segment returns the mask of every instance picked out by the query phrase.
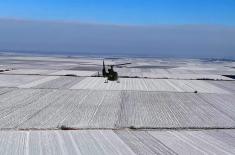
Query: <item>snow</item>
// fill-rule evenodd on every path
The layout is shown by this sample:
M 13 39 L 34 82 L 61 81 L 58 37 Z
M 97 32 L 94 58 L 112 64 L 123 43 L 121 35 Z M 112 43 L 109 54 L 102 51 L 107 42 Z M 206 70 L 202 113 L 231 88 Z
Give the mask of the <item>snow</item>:
M 106 80 L 104 78 L 96 77 L 88 77 L 71 87 L 71 89 L 81 89 L 102 90 L 123 90 L 144 91 L 154 91 L 175 92 L 192 92 L 196 91 L 204 93 L 216 93 L 229 94 L 230 92 L 202 80 L 185 80 L 163 79 L 144 79 L 138 78 L 134 79 L 130 78 L 120 78 L 120 84 L 115 81 L 110 81 L 107 83 L 103 82 Z
M 235 154 L 235 90 L 234 79 L 226 78 L 224 74 L 235 74 L 234 62 L 226 61 L 214 61 L 186 59 L 127 58 L 105 60 L 105 64 L 114 64 L 130 62 L 132 64 L 116 69 L 121 77 L 119 83 L 110 81 L 104 84 L 105 78 L 99 77 L 94 77 L 102 66 L 102 58 L 76 57 L 59 57 L 15 56 L 0 56 L 0 66 L 7 68 L 13 68 L 13 70 L 0 73 L 0 154 L 76 154 L 162 154 Z
M 107 130 L 91 130 L 69 131 L 64 131 L 52 130 L 50 131 L 0 131 L 0 154 L 20 154 L 24 155 L 33 154 L 45 154 L 56 155 L 60 154 L 69 155 L 73 154 L 84 155 L 100 154 L 108 155 L 112 154 L 117 155 L 124 155 L 147 154 L 151 155 L 158 154 L 210 154 L 235 154 L 235 138 L 230 136 L 228 139 L 220 139 L 219 136 L 222 135 L 235 134 L 233 130 L 224 130 L 190 131 L 143 131 L 121 130 L 117 131 Z

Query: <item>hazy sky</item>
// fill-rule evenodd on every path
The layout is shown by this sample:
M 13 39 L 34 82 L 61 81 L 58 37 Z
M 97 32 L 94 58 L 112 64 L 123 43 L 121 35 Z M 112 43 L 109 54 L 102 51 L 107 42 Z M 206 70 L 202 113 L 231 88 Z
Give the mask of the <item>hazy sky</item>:
M 175 57 L 210 57 L 235 58 L 235 27 L 219 26 L 190 25 L 180 26 L 162 26 L 121 26 L 109 25 L 87 24 L 59 22 L 26 21 L 14 20 L 0 20 L 0 49 L 19 51 L 30 51 L 50 53 L 75 53 L 116 54 L 127 54 L 152 56 Z
M 33 51 L 36 53 L 55 53 L 72 54 L 70 53 L 97 54 L 125 54 L 168 57 L 189 57 L 193 58 L 204 57 L 235 58 L 235 0 L 115 0 L 18 0 L 5 0 L 0 2 L 0 51 L 17 51 L 26 52 Z

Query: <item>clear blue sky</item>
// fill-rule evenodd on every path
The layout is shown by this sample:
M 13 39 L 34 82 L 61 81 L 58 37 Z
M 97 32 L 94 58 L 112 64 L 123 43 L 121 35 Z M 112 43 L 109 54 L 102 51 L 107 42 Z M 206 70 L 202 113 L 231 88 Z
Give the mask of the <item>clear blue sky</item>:
M 155 24 L 212 24 L 235 25 L 235 0 L 0 0 L 0 18 L 14 18 L 25 19 L 48 20 L 65 20 L 74 21 L 111 24 Z

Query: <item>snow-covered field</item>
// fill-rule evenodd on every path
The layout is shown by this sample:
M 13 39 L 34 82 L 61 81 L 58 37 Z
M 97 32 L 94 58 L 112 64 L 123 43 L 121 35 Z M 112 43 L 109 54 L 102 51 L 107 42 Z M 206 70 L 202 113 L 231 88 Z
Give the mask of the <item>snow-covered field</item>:
M 235 101 L 235 96 L 232 94 L 214 94 L 202 93 L 198 94 L 190 93 L 184 93 L 136 91 L 84 90 L 42 89 L 9 89 L 7 93 L 0 95 L 0 128 L 29 129 L 27 128 L 50 129 L 56 129 L 63 125 L 76 129 L 87 128 L 115 129 L 124 128 L 204 128 L 202 127 L 211 128 L 215 127 L 220 128 L 231 128 L 235 127 L 235 110 L 233 102 Z
M 120 130 L 90 130 L 68 131 L 61 131 L 56 130 L 52 131 L 0 131 L 0 154 L 24 154 L 28 155 L 47 154 L 54 155 L 63 154 L 70 155 L 74 154 L 79 155 L 111 155 L 118 155 L 122 154 L 131 155 L 145 154 L 149 155 L 162 154 L 196 154 L 194 155 L 203 154 L 234 154 L 235 150 L 235 146 L 234 131 L 230 130 L 225 130 L 187 131 L 142 131 Z
M 120 75 L 120 83 L 112 82 L 104 83 L 105 79 L 96 75 L 101 75 L 102 63 L 102 58 L 76 57 L 52 57 L 0 55 L 0 67 L 7 71 L 0 72 L 0 154 L 123 154 L 235 154 L 235 80 L 223 75 L 235 75 L 235 63 L 232 61 L 212 60 L 136 58 L 106 59 L 105 64 L 114 64 L 130 62 L 130 64 L 121 68 L 114 68 Z

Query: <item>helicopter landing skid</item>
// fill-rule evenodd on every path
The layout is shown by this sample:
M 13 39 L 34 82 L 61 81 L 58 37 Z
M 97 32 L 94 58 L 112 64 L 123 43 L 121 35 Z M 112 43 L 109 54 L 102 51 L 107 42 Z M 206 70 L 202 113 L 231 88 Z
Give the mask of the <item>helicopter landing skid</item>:
M 108 83 L 108 80 L 105 80 L 104 83 Z M 118 81 L 115 82 L 120 83 L 119 79 Z

